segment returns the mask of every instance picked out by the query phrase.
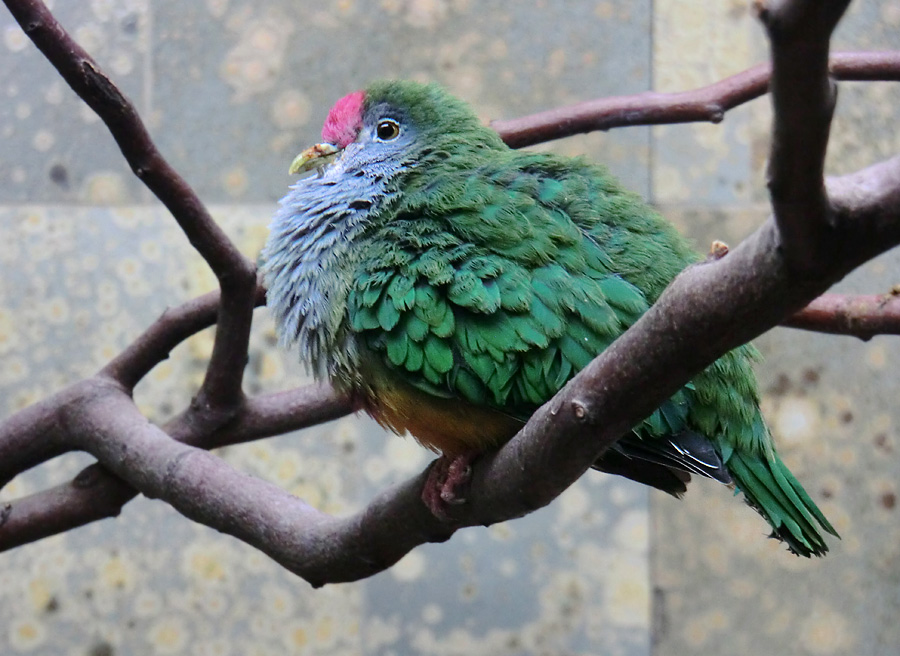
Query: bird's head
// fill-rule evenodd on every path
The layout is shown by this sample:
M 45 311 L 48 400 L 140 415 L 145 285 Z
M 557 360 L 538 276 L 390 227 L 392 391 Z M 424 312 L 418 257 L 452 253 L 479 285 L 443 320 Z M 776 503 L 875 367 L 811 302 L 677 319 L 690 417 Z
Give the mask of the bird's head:
M 340 158 L 346 169 L 360 169 L 369 164 L 402 161 L 406 167 L 419 161 L 430 153 L 468 151 L 473 148 L 502 147 L 499 137 L 491 130 L 481 125 L 470 106 L 451 95 L 439 85 L 405 81 L 381 81 L 345 96 L 336 102 L 328 114 L 322 130 L 322 142 L 306 149 L 293 160 L 289 172 L 295 174 L 320 169 Z

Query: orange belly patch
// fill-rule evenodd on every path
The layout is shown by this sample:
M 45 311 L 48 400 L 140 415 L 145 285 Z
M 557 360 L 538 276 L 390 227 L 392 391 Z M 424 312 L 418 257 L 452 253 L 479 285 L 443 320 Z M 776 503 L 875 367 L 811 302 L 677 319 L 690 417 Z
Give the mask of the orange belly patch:
M 525 423 L 499 411 L 474 405 L 459 399 L 447 399 L 434 396 L 402 381 L 397 376 L 379 376 L 365 402 L 365 409 L 379 424 L 399 434 L 408 433 L 424 446 L 434 451 L 452 456 L 475 450 L 480 451 L 498 447 L 515 435 Z

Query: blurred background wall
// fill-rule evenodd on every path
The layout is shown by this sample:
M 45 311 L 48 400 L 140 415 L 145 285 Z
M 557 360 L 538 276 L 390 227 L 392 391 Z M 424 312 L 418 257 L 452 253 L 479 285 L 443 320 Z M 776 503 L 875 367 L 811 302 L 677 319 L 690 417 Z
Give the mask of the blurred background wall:
M 787 461 L 844 537 L 825 560 L 802 561 L 767 539 L 764 522 L 721 486 L 699 480 L 681 502 L 593 472 L 549 507 L 517 522 L 459 532 L 449 543 L 418 548 L 391 570 L 361 583 L 312 589 L 247 546 L 191 523 L 160 502 L 137 499 L 120 516 L 0 556 L 0 653 L 86 656 L 122 654 L 493 654 L 715 655 L 742 654 L 896 654 L 900 649 L 900 577 L 898 355 L 895 339 L 854 340 L 778 329 L 757 341 L 767 357 L 758 368 L 766 411 Z M 647 90 L 679 91 L 711 83 L 766 58 L 766 42 L 743 0 L 702 3 L 687 0 L 474 2 L 470 0 L 292 1 L 56 0 L 56 16 L 136 103 L 160 148 L 249 256 L 256 257 L 276 202 L 291 181 L 286 166 L 300 149 L 316 141 L 327 110 L 337 98 L 382 76 L 437 80 L 474 104 L 483 119 L 511 117 L 582 99 Z M 71 92 L 2 9 L 0 19 L 0 406 L 4 416 L 97 369 L 165 309 L 214 287 L 214 278 L 161 207 L 131 174 L 103 126 Z M 735 244 L 767 216 L 764 177 L 769 111 L 764 98 L 729 113 L 723 124 L 621 129 L 540 146 L 601 161 L 705 248 L 714 238 Z M 304 432 L 218 452 L 236 467 L 273 481 L 329 512 L 349 513 L 389 484 L 421 471 L 431 457 L 410 441 L 387 436 L 370 421 L 352 417 Z M 829 154 L 830 173 L 848 172 L 900 151 L 897 85 L 844 83 Z M 163 421 L 186 405 L 199 382 L 213 341 L 209 330 L 184 344 L 137 389 L 138 402 L 152 420 Z M 856 1 L 836 37 L 836 49 L 900 48 L 900 4 L 893 0 Z M 293 355 L 277 351 L 267 313 L 257 311 L 246 386 L 249 393 L 287 388 L 307 380 Z M 19 478 L 0 493 L 0 499 L 15 498 L 69 478 L 91 459 L 70 455 Z M 900 281 L 900 258 L 890 254 L 865 266 L 839 288 L 879 294 Z

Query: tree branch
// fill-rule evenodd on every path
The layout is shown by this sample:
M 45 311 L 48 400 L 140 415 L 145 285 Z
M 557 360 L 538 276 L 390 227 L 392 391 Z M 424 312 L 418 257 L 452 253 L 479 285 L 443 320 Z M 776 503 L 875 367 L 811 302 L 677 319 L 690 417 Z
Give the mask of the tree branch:
M 766 62 L 705 87 L 693 90 L 673 93 L 643 92 L 638 94 L 590 100 L 518 118 L 492 121 L 491 125 L 511 148 L 520 148 L 583 133 L 627 126 L 671 124 L 693 122 L 721 123 L 727 111 L 768 93 L 772 65 Z M 831 72 L 838 80 L 875 81 L 900 81 L 900 51 L 861 53 L 835 53 L 830 60 Z
M 868 340 L 877 335 L 883 334 L 900 335 L 900 294 L 897 290 L 881 295 L 853 295 L 825 294 L 816 299 L 805 308 L 782 322 L 783 326 L 825 333 L 852 335 L 864 340 Z
M 102 519 L 117 516 L 123 506 L 137 495 L 137 489 L 95 463 L 80 472 L 72 481 L 4 504 L 0 509 L 0 552 Z M 192 413 L 185 412 L 162 428 L 174 441 L 209 449 L 246 442 L 316 425 L 345 416 L 353 410 L 351 401 L 323 385 L 311 385 L 306 387 L 247 399 L 232 422 L 221 429 L 211 433 L 191 422 Z M 58 425 L 60 409 L 65 406 L 57 398 L 64 393 L 72 408 L 89 408 L 97 396 L 95 381 L 88 379 L 15 415 L 0 426 L 0 487 L 15 474 L 63 452 L 78 449 L 78 443 L 71 436 L 59 438 L 49 446 L 44 442 L 46 435 L 39 432 L 49 424 Z M 120 388 L 107 383 L 102 386 L 103 394 L 121 394 Z M 29 442 L 38 445 L 37 454 L 25 450 Z M 31 415 L 19 417 L 24 413 L 36 413 L 42 411 L 41 422 Z M 6 440 L 6 425 L 15 440 Z M 110 439 L 120 442 L 125 438 L 120 435 Z M 15 430 L 24 425 L 26 430 Z
M 189 337 L 204 329 L 216 324 L 220 309 L 221 292 L 217 290 L 191 300 L 175 308 L 169 308 L 121 353 L 100 370 L 100 374 L 114 379 L 131 389 L 158 364 L 169 357 L 170 351 Z M 259 307 L 265 304 L 265 288 L 259 283 L 255 291 L 254 306 Z
M 828 70 L 828 49 L 831 35 L 850 0 L 803 0 L 788 2 L 777 0 L 756 0 L 756 10 L 769 35 L 773 67 L 770 85 L 774 116 L 768 171 L 768 187 L 782 246 L 790 263 L 810 275 L 815 275 L 831 254 L 823 247 L 834 242 L 822 238 L 832 224 L 831 211 L 824 185 L 824 161 L 837 92 Z

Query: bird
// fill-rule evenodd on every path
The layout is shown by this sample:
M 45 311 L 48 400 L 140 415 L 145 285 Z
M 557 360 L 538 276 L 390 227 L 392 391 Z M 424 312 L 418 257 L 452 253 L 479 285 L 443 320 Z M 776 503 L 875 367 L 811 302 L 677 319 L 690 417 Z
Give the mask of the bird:
M 481 123 L 472 107 L 437 84 L 383 79 L 338 100 L 326 116 L 321 142 L 301 152 L 290 165 L 291 174 L 311 173 L 292 185 L 275 212 L 261 257 L 267 300 L 282 346 L 295 349 L 315 377 L 352 396 L 380 425 L 399 434 L 409 434 L 445 461 L 440 494 L 424 492 L 422 497 L 437 516 L 442 516 L 442 503 L 465 502 L 453 495 L 476 455 L 500 447 L 520 430 L 532 414 L 646 312 L 680 271 L 700 258 L 684 237 L 636 194 L 627 190 L 603 167 L 580 158 L 510 149 L 495 131 Z M 770 524 L 773 536 L 795 554 L 823 556 L 828 550 L 822 531 L 839 536 L 779 456 L 759 407 L 760 396 L 752 365 L 759 353 L 745 344 L 712 363 L 605 451 L 592 467 L 680 496 L 693 473 L 731 486 Z

